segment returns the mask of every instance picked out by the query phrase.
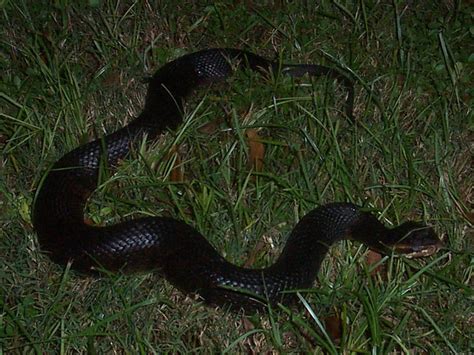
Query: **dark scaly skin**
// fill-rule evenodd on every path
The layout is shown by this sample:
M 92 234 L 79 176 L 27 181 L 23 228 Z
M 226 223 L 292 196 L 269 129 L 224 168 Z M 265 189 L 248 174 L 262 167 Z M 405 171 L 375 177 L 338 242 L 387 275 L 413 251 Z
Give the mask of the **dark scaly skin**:
M 280 65 L 248 52 L 232 49 L 210 49 L 187 55 L 165 65 L 155 73 L 150 83 L 143 112 L 127 126 L 107 136 L 74 149 L 55 163 L 39 188 L 34 207 L 33 221 L 41 248 L 55 262 L 64 265 L 72 261 L 72 268 L 84 273 L 96 273 L 100 270 L 128 272 L 150 270 L 159 270 L 174 285 L 186 293 L 197 293 L 208 303 L 244 308 L 258 307 L 262 300 L 270 303 L 289 302 L 291 298 L 285 291 L 312 287 L 319 268 L 331 245 L 343 239 L 355 239 L 381 252 L 388 252 L 400 245 L 403 253 L 415 253 L 432 248 L 433 253 L 440 243 L 433 230 L 415 222 L 408 222 L 395 229 L 387 229 L 372 215 L 349 203 L 334 203 L 319 207 L 304 216 L 293 230 L 280 256 L 274 264 L 264 269 L 246 269 L 228 263 L 197 230 L 181 221 L 160 217 L 137 219 L 105 227 L 91 226 L 84 223 L 84 210 L 88 197 L 96 189 L 101 159 L 106 159 L 108 167 L 113 167 L 128 154 L 131 145 L 145 134 L 152 139 L 168 129 L 175 129 L 182 121 L 182 101 L 198 86 L 223 80 L 233 74 L 229 61 L 262 73 L 278 70 L 292 76 L 310 75 L 315 76 L 325 75 L 340 81 L 348 91 L 346 114 L 352 119 L 353 88 L 351 82 L 336 70 L 317 65 Z

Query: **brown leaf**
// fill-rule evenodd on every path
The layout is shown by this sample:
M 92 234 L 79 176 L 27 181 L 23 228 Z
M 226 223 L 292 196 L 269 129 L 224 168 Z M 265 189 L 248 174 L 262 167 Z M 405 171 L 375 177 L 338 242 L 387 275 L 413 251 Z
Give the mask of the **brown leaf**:
M 248 268 L 252 266 L 255 262 L 258 254 L 264 250 L 266 245 L 266 244 L 263 240 L 259 240 L 256 245 L 251 252 L 247 260 L 244 265 L 245 268 Z
M 253 323 L 247 318 L 246 317 L 242 317 L 242 325 L 245 331 L 246 332 L 251 331 L 256 328 L 255 327 Z
M 104 77 L 102 82 L 105 87 L 114 88 L 120 85 L 121 83 L 121 76 L 119 71 L 112 71 L 109 73 Z
M 474 212 L 467 212 L 465 213 L 466 217 L 471 224 L 474 224 Z
M 221 117 L 210 121 L 202 126 L 198 128 L 198 132 L 209 135 L 213 134 L 217 131 L 219 127 L 225 120 L 223 117 Z
M 264 143 L 261 143 L 261 139 L 258 133 L 255 129 L 247 129 L 245 132 L 247 139 L 249 147 L 249 167 L 253 168 L 257 172 L 262 171 L 265 151 Z
M 93 226 L 96 225 L 93 220 L 87 217 L 84 217 L 84 223 L 89 226 Z
M 171 171 L 170 177 L 170 181 L 175 182 L 183 182 L 184 180 L 184 176 L 183 171 L 181 167 L 181 163 L 182 163 L 179 152 L 178 146 L 173 146 L 170 150 L 167 156 L 168 161 L 174 158 L 175 158 L 173 167 Z
M 366 256 L 366 261 L 369 266 L 379 263 L 382 258 L 381 254 L 375 251 L 371 250 L 369 250 Z M 371 272 L 371 276 L 375 276 L 384 272 L 385 272 L 385 265 L 381 264 L 380 264 Z
M 329 316 L 324 319 L 324 322 L 326 330 L 328 334 L 335 343 L 336 343 L 340 342 L 342 335 L 342 323 L 340 318 L 337 314 L 335 315 Z

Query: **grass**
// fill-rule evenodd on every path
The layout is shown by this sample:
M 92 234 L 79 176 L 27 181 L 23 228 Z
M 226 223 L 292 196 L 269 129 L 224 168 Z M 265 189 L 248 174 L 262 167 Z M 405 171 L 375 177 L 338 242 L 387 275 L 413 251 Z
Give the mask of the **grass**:
M 222 1 L 204 7 L 197 2 L 167 3 L 91 1 L 80 4 L 66 0 L 53 2 L 3 1 L 0 5 L 2 22 L 0 145 L 2 151 L 0 187 L 0 291 L 0 353 L 95 352 L 163 353 L 168 352 L 375 352 L 469 352 L 472 347 L 472 185 L 472 60 L 472 7 L 461 1 L 443 1 L 435 8 L 420 3 L 363 1 L 277 2 L 267 6 L 248 1 L 233 5 Z M 273 263 L 284 243 L 285 237 L 302 216 L 317 205 L 333 201 L 353 201 L 373 209 L 384 223 L 395 225 L 408 219 L 424 219 L 445 238 L 446 249 L 424 260 L 383 257 L 384 272 L 372 277 L 374 266 L 365 261 L 366 247 L 347 242 L 334 247 L 321 269 L 316 287 L 303 293 L 300 310 L 276 309 L 265 315 L 240 315 L 206 307 L 191 297 L 185 297 L 165 281 L 152 274 L 88 278 L 60 268 L 40 253 L 30 219 L 35 190 L 47 168 L 66 152 L 91 139 L 124 126 L 140 112 L 145 92 L 144 79 L 162 64 L 190 51 L 214 46 L 245 48 L 269 57 L 279 56 L 288 63 L 318 62 L 333 65 L 350 72 L 356 80 L 356 126 L 342 117 L 340 92 L 329 80 L 269 80 L 245 73 L 216 88 L 204 89 L 190 100 L 184 125 L 155 142 L 144 143 L 115 173 L 104 177 L 88 208 L 88 217 L 99 225 L 147 215 L 171 215 L 195 226 L 232 262 L 243 265 L 251 257 L 255 268 Z M 261 173 L 248 168 L 249 149 L 244 129 L 256 128 L 266 149 Z M 335 342 L 327 332 L 328 318 L 336 313 L 341 320 L 342 336 Z M 182 183 L 169 178 L 177 164 L 183 175 Z M 211 121 L 212 133 L 201 130 Z

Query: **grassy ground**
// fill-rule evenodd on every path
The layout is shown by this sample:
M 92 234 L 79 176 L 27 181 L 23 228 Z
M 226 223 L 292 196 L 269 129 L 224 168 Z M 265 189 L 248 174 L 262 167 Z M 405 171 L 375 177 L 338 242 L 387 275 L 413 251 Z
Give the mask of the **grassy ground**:
M 431 8 L 429 2 L 371 1 L 269 2 L 263 5 L 250 1 L 204 5 L 199 2 L 136 2 L 90 1 L 79 6 L 72 1 L 18 1 L 0 1 L 2 32 L 1 46 L 0 187 L 0 353 L 103 352 L 290 352 L 468 352 L 473 347 L 472 266 L 472 115 L 473 9 L 462 1 L 443 1 Z M 39 252 L 30 217 L 35 190 L 48 166 L 66 152 L 95 137 L 123 126 L 141 111 L 146 87 L 143 80 L 164 63 L 192 50 L 218 46 L 245 48 L 271 58 L 281 56 L 285 61 L 326 63 L 350 71 L 357 81 L 356 114 L 358 125 L 352 125 L 341 113 L 343 100 L 334 84 L 326 80 L 268 80 L 245 74 L 216 89 L 204 90 L 190 101 L 185 125 L 143 148 L 122 164 L 117 173 L 105 179 L 89 205 L 88 217 L 100 224 L 147 215 L 170 215 L 196 226 L 231 262 L 261 267 L 273 262 L 293 225 L 316 205 L 332 201 L 352 201 L 372 208 L 388 226 L 412 218 L 426 220 L 445 238 L 446 249 L 426 259 L 383 258 L 384 272 L 370 277 L 373 266 L 366 264 L 366 248 L 349 242 L 336 246 L 324 264 L 314 290 L 304 295 L 307 305 L 293 312 L 282 310 L 266 315 L 243 316 L 205 307 L 193 299 L 184 296 L 154 274 L 86 278 L 60 268 Z M 255 128 L 266 149 L 260 173 L 249 168 L 249 145 L 244 129 Z M 338 341 L 331 340 L 321 323 L 331 324 L 333 314 L 341 318 L 342 334 Z M 173 173 L 173 166 L 178 167 L 182 175 Z

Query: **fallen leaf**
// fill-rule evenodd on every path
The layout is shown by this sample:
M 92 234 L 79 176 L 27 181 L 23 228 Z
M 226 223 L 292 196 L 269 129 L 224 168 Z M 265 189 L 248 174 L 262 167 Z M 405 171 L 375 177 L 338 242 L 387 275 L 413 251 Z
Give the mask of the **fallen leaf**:
M 263 240 L 259 240 L 256 245 L 251 252 L 247 260 L 244 265 L 245 268 L 248 268 L 252 266 L 255 262 L 258 254 L 265 249 L 266 244 Z
M 121 76 L 119 71 L 112 71 L 109 73 L 104 77 L 102 82 L 105 87 L 114 88 L 120 85 L 121 83 Z
M 247 139 L 249 147 L 249 167 L 254 169 L 257 172 L 261 172 L 263 167 L 264 156 L 265 152 L 265 148 L 263 143 L 261 143 L 261 139 L 258 133 L 255 129 L 247 129 L 245 132 Z
M 181 165 L 182 162 L 180 156 L 178 146 L 173 146 L 170 150 L 167 156 L 167 160 L 171 160 L 174 159 L 174 161 L 172 169 L 170 175 L 170 181 L 175 182 L 183 182 L 184 180 L 184 176 L 183 171 Z
M 326 330 L 328 334 L 333 341 L 333 342 L 338 343 L 340 342 L 342 335 L 342 322 L 340 318 L 336 313 L 335 315 L 329 316 L 324 319 L 324 322 Z
M 93 220 L 87 217 L 85 217 L 84 220 L 84 224 L 88 225 L 89 226 L 93 226 L 97 225 Z
M 225 120 L 223 117 L 221 117 L 210 121 L 202 126 L 198 128 L 198 132 L 209 135 L 213 134 L 217 131 L 219 127 Z
M 382 258 L 381 254 L 375 251 L 371 250 L 369 250 L 366 256 L 366 261 L 369 266 L 379 263 Z M 374 268 L 371 272 L 371 276 L 375 276 L 385 272 L 385 265 L 383 264 L 379 264 L 378 266 Z

